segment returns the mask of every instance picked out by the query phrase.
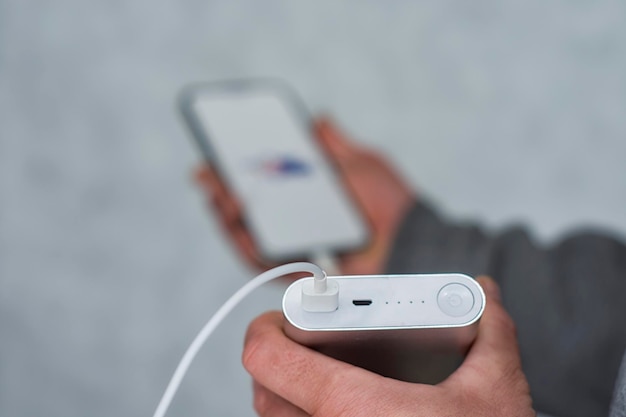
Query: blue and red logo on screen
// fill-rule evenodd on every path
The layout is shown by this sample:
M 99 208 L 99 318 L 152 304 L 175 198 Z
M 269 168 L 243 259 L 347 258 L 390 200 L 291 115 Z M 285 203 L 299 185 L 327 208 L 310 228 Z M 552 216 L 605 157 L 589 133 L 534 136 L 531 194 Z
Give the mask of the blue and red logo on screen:
M 313 168 L 311 164 L 303 160 L 303 159 L 292 156 L 287 156 L 283 155 L 266 159 L 262 161 L 257 165 L 258 169 L 262 174 L 273 177 L 296 177 L 307 176 L 312 172 Z

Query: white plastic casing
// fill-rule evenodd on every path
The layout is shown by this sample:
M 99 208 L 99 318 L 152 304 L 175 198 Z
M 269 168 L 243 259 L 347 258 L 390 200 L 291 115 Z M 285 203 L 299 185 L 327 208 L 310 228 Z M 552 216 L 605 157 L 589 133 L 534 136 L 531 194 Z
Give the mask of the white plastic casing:
M 316 290 L 313 279 L 310 279 L 303 282 L 301 286 L 301 308 L 308 312 L 331 312 L 336 310 L 338 305 L 338 300 L 339 286 L 335 280 L 327 280 L 324 286 L 325 288 L 321 294 Z
M 478 322 L 485 308 L 485 295 L 479 284 L 472 278 L 462 273 L 439 274 L 344 276 L 328 277 L 339 285 L 338 308 L 330 312 L 310 312 L 302 308 L 302 286 L 313 278 L 305 278 L 294 282 L 286 291 L 283 298 L 283 311 L 285 318 L 285 332 L 293 340 L 343 360 L 354 363 L 355 352 L 374 352 L 378 363 L 383 355 L 415 357 L 417 353 L 429 352 L 439 355 L 450 353 L 461 355 L 466 352 L 476 336 Z M 358 365 L 367 368 L 377 368 L 368 365 L 369 359 L 361 359 Z M 394 372 L 383 371 L 389 376 L 395 377 Z

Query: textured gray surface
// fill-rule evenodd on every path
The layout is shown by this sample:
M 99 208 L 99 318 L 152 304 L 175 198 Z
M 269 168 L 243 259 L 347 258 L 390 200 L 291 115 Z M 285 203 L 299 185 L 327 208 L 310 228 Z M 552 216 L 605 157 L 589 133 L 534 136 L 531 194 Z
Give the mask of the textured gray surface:
M 617 378 L 616 389 L 614 393 L 613 403 L 610 412 L 610 417 L 626 417 L 626 354 L 620 368 L 619 374 Z
M 458 216 L 478 216 L 492 226 L 519 220 L 527 221 L 547 240 L 575 224 L 594 224 L 626 232 L 626 77 L 626 5 L 619 1 L 496 2 L 330 1 L 148 1 L 104 2 L 71 0 L 29 2 L 0 0 L 0 416 L 61 416 L 150 415 L 180 355 L 201 324 L 249 275 L 227 245 L 188 176 L 198 159 L 175 112 L 174 95 L 189 81 L 264 75 L 279 76 L 290 80 L 313 110 L 330 112 L 357 138 L 386 152 L 414 185 Z M 174 404 L 172 415 L 251 416 L 249 380 L 238 364 L 241 340 L 247 321 L 258 312 L 278 305 L 280 285 L 263 289 L 230 317 L 197 361 Z

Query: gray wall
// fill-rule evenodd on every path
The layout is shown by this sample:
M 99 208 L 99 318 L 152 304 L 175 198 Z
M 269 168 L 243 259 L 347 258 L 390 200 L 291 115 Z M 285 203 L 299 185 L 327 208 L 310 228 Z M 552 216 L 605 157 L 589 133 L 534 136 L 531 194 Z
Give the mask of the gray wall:
M 175 95 L 189 81 L 265 75 L 284 77 L 295 86 L 314 112 L 329 112 L 356 138 L 386 153 L 417 190 L 457 218 L 477 218 L 493 229 L 518 220 L 526 223 L 547 243 L 574 225 L 596 225 L 626 234 L 626 3 L 619 1 L 379 1 L 170 1 L 0 1 L 0 416 L 75 416 L 150 415 L 187 343 L 222 301 L 252 276 L 227 243 L 189 176 L 199 160 L 175 111 Z M 278 307 L 282 286 L 276 283 L 260 290 L 230 316 L 197 360 L 174 403 L 171 415 L 252 416 L 250 381 L 239 364 L 241 339 L 247 322 L 260 311 Z

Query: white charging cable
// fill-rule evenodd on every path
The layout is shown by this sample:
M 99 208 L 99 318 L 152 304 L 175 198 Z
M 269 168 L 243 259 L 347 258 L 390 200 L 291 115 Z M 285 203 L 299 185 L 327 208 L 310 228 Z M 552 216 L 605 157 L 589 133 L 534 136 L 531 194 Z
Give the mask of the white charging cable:
M 200 331 L 184 354 L 173 375 L 158 405 L 153 417 L 163 417 L 170 405 L 172 400 L 178 389 L 191 363 L 200 349 L 215 329 L 233 308 L 244 298 L 251 292 L 263 284 L 274 279 L 290 274 L 300 272 L 308 272 L 312 274 L 316 282 L 323 282 L 325 285 L 326 277 L 326 273 L 319 267 L 311 263 L 303 262 L 297 262 L 276 267 L 265 272 L 259 275 L 250 281 L 229 298 L 211 318 Z
M 321 252 L 314 254 L 310 259 L 314 264 L 318 265 L 330 276 L 336 276 L 341 274 L 341 273 L 336 257 L 327 252 Z

